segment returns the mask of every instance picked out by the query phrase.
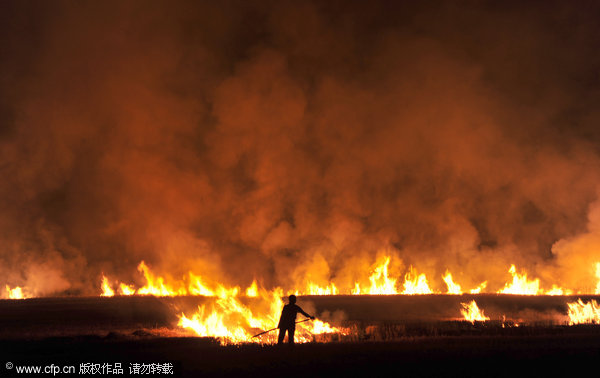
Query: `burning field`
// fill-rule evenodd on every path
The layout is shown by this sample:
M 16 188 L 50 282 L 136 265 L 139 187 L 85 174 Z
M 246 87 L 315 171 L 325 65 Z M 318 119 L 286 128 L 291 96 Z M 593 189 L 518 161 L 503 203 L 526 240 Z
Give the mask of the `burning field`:
M 8 357 L 0 375 L 17 373 L 13 365 L 33 359 L 53 364 L 74 364 L 87 375 L 107 358 L 131 363 L 139 374 L 142 362 L 155 363 L 152 374 L 205 375 L 274 375 L 281 370 L 317 375 L 313 368 L 331 374 L 377 375 L 402 364 L 405 375 L 510 375 L 511 362 L 529 362 L 532 375 L 541 360 L 546 371 L 573 375 L 572 365 L 586 366 L 600 350 L 600 76 L 600 6 L 596 1 L 566 2 L 326 1 L 62 1 L 43 2 L 10 0 L 0 3 L 0 342 Z M 291 294 L 314 320 L 297 319 L 295 349 L 276 348 L 277 327 L 283 306 Z M 494 366 L 503 368 L 471 371 L 465 366 Z
M 140 287 L 103 277 L 98 286 L 99 295 L 91 297 L 78 296 L 11 299 L 0 301 L 0 321 L 4 326 L 0 334 L 0 345 L 10 349 L 9 359 L 20 366 L 51 366 L 65 354 L 69 354 L 69 363 L 81 374 L 92 374 L 95 361 L 115 361 L 126 366 L 124 374 L 136 375 L 135 364 L 149 366 L 146 374 L 161 374 L 167 365 L 169 374 L 180 376 L 237 376 L 245 374 L 279 376 L 282 370 L 291 370 L 291 376 L 306 375 L 305 370 L 319 369 L 314 375 L 381 375 L 394 371 L 411 376 L 514 376 L 512 364 L 520 364 L 520 374 L 563 375 L 585 370 L 595 362 L 600 351 L 600 296 L 573 292 L 553 284 L 548 292 L 541 289 L 538 278 L 532 279 L 512 266 L 506 273 L 512 278 L 495 293 L 485 292 L 485 282 L 465 293 L 447 271 L 441 279 L 447 285 L 444 293 L 432 289 L 426 276 L 409 269 L 402 284 L 388 275 L 389 256 L 371 270 L 365 287 L 358 282 L 348 291 L 332 282 L 325 288 L 309 282 L 304 291 L 296 290 L 300 305 L 317 319 L 298 322 L 295 337 L 297 347 L 278 346 L 276 328 L 284 301 L 284 289 L 266 290 L 255 282 L 245 289 L 208 282 L 191 272 L 178 282 L 155 275 L 143 261 L 137 268 L 147 283 Z M 491 373 L 487 364 L 511 363 Z
M 392 257 L 385 256 L 373 266 L 365 280 L 368 284 L 363 286 L 358 282 L 346 289 L 332 282 L 323 288 L 309 281 L 303 290 L 288 291 L 285 295 L 302 295 L 307 312 L 316 314 L 318 318 L 297 326 L 296 340 L 302 343 L 320 341 L 357 341 L 374 337 L 373 332 L 379 334 L 378 323 L 402 324 L 398 336 L 410 335 L 403 330 L 405 323 L 421 323 L 458 322 L 492 324 L 505 328 L 544 324 L 548 326 L 590 324 L 600 324 L 600 307 L 593 293 L 579 293 L 553 285 L 546 292 L 540 285 L 540 280 L 528 278 L 526 273 L 518 273 L 513 264 L 506 273 L 512 277 L 493 294 L 486 290 L 487 281 L 482 282 L 477 288 L 464 292 L 448 271 L 441 278 L 447 287 L 444 292 L 432 290 L 425 274 L 417 274 L 411 266 L 400 283 L 387 272 Z M 98 297 L 105 297 L 103 302 L 88 296 L 80 302 L 77 297 L 60 299 L 57 303 L 72 303 L 75 307 L 85 309 L 85 302 L 92 306 L 109 306 L 106 311 L 99 307 L 91 312 L 112 314 L 107 319 L 115 318 L 116 326 L 108 320 L 105 331 L 120 330 L 120 322 L 131 327 L 136 323 L 129 319 L 135 313 L 148 312 L 149 319 L 158 316 L 154 329 L 159 337 L 161 329 L 167 335 L 190 335 L 213 338 L 222 345 L 247 343 L 272 344 L 276 342 L 276 332 L 268 331 L 276 328 L 284 303 L 284 290 L 280 287 L 268 290 L 254 282 L 246 289 L 225 286 L 221 283 L 209 282 L 191 271 L 181 280 L 173 281 L 155 275 L 143 261 L 137 268 L 147 284 L 141 287 L 112 280 L 104 276 L 99 284 Z M 52 302 L 52 298 L 40 298 L 42 301 L 17 301 L 10 305 L 17 313 L 11 317 L 19 322 L 24 317 L 18 311 L 38 314 L 37 305 L 43 307 Z M 74 332 L 82 332 L 91 323 L 78 314 L 60 333 L 82 322 L 84 328 Z M 14 299 L 24 299 L 22 287 L 11 288 L 6 286 L 6 295 Z M 5 336 L 19 336 L 23 331 L 16 325 L 5 330 Z M 600 262 L 595 269 L 600 287 Z M 122 313 L 120 306 L 130 309 Z M 106 300 L 112 297 L 116 302 Z

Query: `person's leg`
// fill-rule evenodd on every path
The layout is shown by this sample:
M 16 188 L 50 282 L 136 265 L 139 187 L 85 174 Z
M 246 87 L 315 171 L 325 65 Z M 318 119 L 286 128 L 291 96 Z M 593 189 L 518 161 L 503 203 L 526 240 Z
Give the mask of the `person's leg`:
M 286 329 L 284 328 L 280 328 L 279 331 L 278 339 L 278 343 L 279 345 L 283 344 L 283 342 L 285 335 Z
M 288 343 L 291 345 L 295 344 L 294 343 L 294 338 L 295 328 L 290 328 L 288 331 Z

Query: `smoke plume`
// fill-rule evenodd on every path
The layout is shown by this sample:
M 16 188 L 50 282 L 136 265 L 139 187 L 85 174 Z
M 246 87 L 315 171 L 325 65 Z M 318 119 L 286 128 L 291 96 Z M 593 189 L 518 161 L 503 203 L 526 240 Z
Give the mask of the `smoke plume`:
M 163 275 L 179 278 L 189 270 L 228 284 L 247 285 L 256 278 L 264 285 L 291 288 L 307 279 L 324 284 L 333 280 L 350 286 L 382 254 L 394 256 L 392 271 L 399 277 L 411 264 L 432 278 L 432 286 L 443 289 L 442 275 L 447 268 L 465 287 L 489 280 L 489 287 L 501 286 L 512 263 L 549 284 L 592 285 L 600 240 L 598 192 L 600 181 L 600 75 L 600 8 L 597 3 L 450 2 L 276 1 L 173 2 L 153 1 L 60 1 L 48 2 L 10 1 L 0 4 L 0 255 L 3 284 L 26 286 L 36 295 L 97 294 L 101 273 L 129 282 L 140 282 L 136 266 L 143 260 Z

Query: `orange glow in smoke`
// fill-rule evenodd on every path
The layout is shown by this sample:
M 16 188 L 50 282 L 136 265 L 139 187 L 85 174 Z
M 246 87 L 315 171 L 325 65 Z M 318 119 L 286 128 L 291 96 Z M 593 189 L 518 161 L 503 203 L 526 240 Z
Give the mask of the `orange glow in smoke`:
M 595 294 L 600 295 L 600 262 L 597 262 L 595 266 L 596 266 L 595 275 L 598 280 L 596 285 Z

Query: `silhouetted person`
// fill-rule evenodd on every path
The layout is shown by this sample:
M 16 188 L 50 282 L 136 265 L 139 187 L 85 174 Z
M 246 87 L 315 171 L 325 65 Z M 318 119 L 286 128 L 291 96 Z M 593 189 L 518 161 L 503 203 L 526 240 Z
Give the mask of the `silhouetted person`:
M 299 307 L 296 303 L 296 295 L 290 295 L 288 304 L 284 305 L 278 326 L 279 329 L 278 344 L 282 344 L 285 336 L 286 330 L 288 334 L 288 343 L 293 346 L 294 342 L 294 335 L 295 331 L 296 317 L 297 313 L 300 313 L 307 317 L 311 319 L 315 319 L 315 317 L 308 314 Z

